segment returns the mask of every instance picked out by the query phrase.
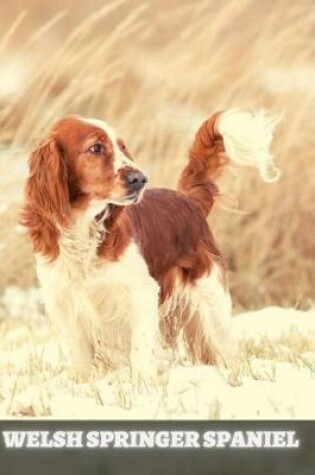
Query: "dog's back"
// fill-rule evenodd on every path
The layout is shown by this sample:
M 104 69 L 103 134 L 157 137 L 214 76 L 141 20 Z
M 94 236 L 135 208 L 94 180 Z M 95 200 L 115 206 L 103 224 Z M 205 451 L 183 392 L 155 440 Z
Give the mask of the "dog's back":
M 131 222 L 134 236 L 147 263 L 150 273 L 159 283 L 161 288 L 160 299 L 160 304 L 173 293 L 174 278 L 182 280 L 184 284 L 193 284 L 196 280 L 209 272 L 214 261 L 224 270 L 224 261 L 210 230 L 203 212 L 194 200 L 180 192 L 166 189 L 152 189 L 146 191 L 140 203 L 127 209 L 127 215 Z

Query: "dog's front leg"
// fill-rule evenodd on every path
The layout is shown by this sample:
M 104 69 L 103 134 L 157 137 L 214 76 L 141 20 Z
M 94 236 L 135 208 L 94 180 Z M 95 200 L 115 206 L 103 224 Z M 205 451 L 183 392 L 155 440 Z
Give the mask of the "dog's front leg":
M 146 286 L 142 289 L 142 295 L 139 293 L 139 302 L 136 306 L 134 314 L 131 319 L 131 349 L 130 358 L 133 384 L 139 387 L 157 385 L 157 374 L 159 347 L 160 343 L 159 330 L 158 296 L 159 288 L 157 284 L 153 279 L 149 278 L 150 279 Z
M 81 328 L 77 327 L 72 329 L 72 332 L 69 332 L 68 336 L 69 352 L 69 360 L 71 365 L 70 372 L 73 376 L 78 382 L 86 382 L 92 374 L 93 364 L 93 349 L 91 344 L 86 334 Z
M 91 301 L 87 296 L 83 288 L 73 285 L 71 292 L 57 294 L 59 298 L 51 299 L 46 298 L 46 310 L 59 331 L 65 347 L 69 363 L 69 368 L 70 372 L 75 379 L 80 382 L 88 380 L 92 373 L 96 336 L 100 334 L 100 327 L 98 315 Z

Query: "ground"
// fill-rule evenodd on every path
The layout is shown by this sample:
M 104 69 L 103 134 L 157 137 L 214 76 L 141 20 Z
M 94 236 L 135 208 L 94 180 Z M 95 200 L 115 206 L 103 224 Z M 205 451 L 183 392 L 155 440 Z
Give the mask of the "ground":
M 25 291 L 12 287 L 7 289 L 2 302 L 2 319 L 0 323 L 0 355 L 1 365 L 0 388 L 0 418 L 39 417 L 43 418 L 110 419 L 315 419 L 315 310 L 301 311 L 276 307 L 268 307 L 258 311 L 243 313 L 234 317 L 232 324 L 241 344 L 244 361 L 243 385 L 235 387 L 229 386 L 216 368 L 191 364 L 184 359 L 170 367 L 168 384 L 148 391 L 132 391 L 127 370 L 117 371 L 84 384 L 78 384 L 71 377 L 67 363 L 60 346 L 58 337 L 38 306 L 38 294 L 36 288 Z

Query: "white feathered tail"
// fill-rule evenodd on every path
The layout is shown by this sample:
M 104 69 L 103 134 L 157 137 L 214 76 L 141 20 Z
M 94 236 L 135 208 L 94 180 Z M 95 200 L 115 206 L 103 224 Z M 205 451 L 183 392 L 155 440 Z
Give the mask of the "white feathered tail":
M 274 129 L 281 118 L 272 116 L 263 111 L 252 112 L 232 109 L 221 114 L 218 118 L 217 129 L 223 139 L 225 151 L 229 159 L 237 165 L 256 167 L 259 171 L 263 180 L 267 182 L 277 181 L 280 175 L 280 170 L 275 166 L 274 157 L 270 150 L 271 143 L 273 138 Z
M 263 111 L 252 112 L 238 109 L 233 109 L 216 113 L 203 123 L 197 132 L 192 146 L 189 152 L 189 161 L 182 173 L 178 185 L 178 189 L 191 198 L 202 208 L 207 216 L 210 212 L 217 189 L 214 182 L 226 164 L 230 161 L 241 166 L 250 166 L 258 169 L 262 178 L 266 182 L 272 182 L 278 180 L 280 171 L 275 164 L 274 158 L 270 150 L 274 129 L 280 119 L 270 115 Z

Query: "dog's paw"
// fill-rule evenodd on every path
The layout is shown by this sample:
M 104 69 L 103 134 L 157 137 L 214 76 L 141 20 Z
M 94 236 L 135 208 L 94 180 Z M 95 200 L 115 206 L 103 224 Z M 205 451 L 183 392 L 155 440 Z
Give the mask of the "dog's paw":
M 68 355 L 69 367 L 68 365 L 70 375 L 75 381 L 77 383 L 85 383 L 89 381 L 93 375 L 94 370 L 93 359 L 90 353 L 84 350 L 86 349 L 79 346 L 73 349 Z
M 165 374 L 162 374 L 160 369 L 157 363 L 153 360 L 152 355 L 146 355 L 139 352 L 135 352 L 131 354 L 131 375 L 132 383 L 134 388 L 140 390 L 140 391 L 144 389 L 149 391 L 162 385 L 165 384 Z
M 240 371 L 239 371 L 232 370 L 227 372 L 226 379 L 227 384 L 234 387 L 241 386 L 243 383 L 243 376 Z
M 148 362 L 142 362 L 140 365 L 138 361 L 136 364 L 133 361 L 131 369 L 131 375 L 132 383 L 134 388 L 140 391 L 144 390 L 148 391 L 158 387 L 158 374 L 157 367 L 155 364 Z

